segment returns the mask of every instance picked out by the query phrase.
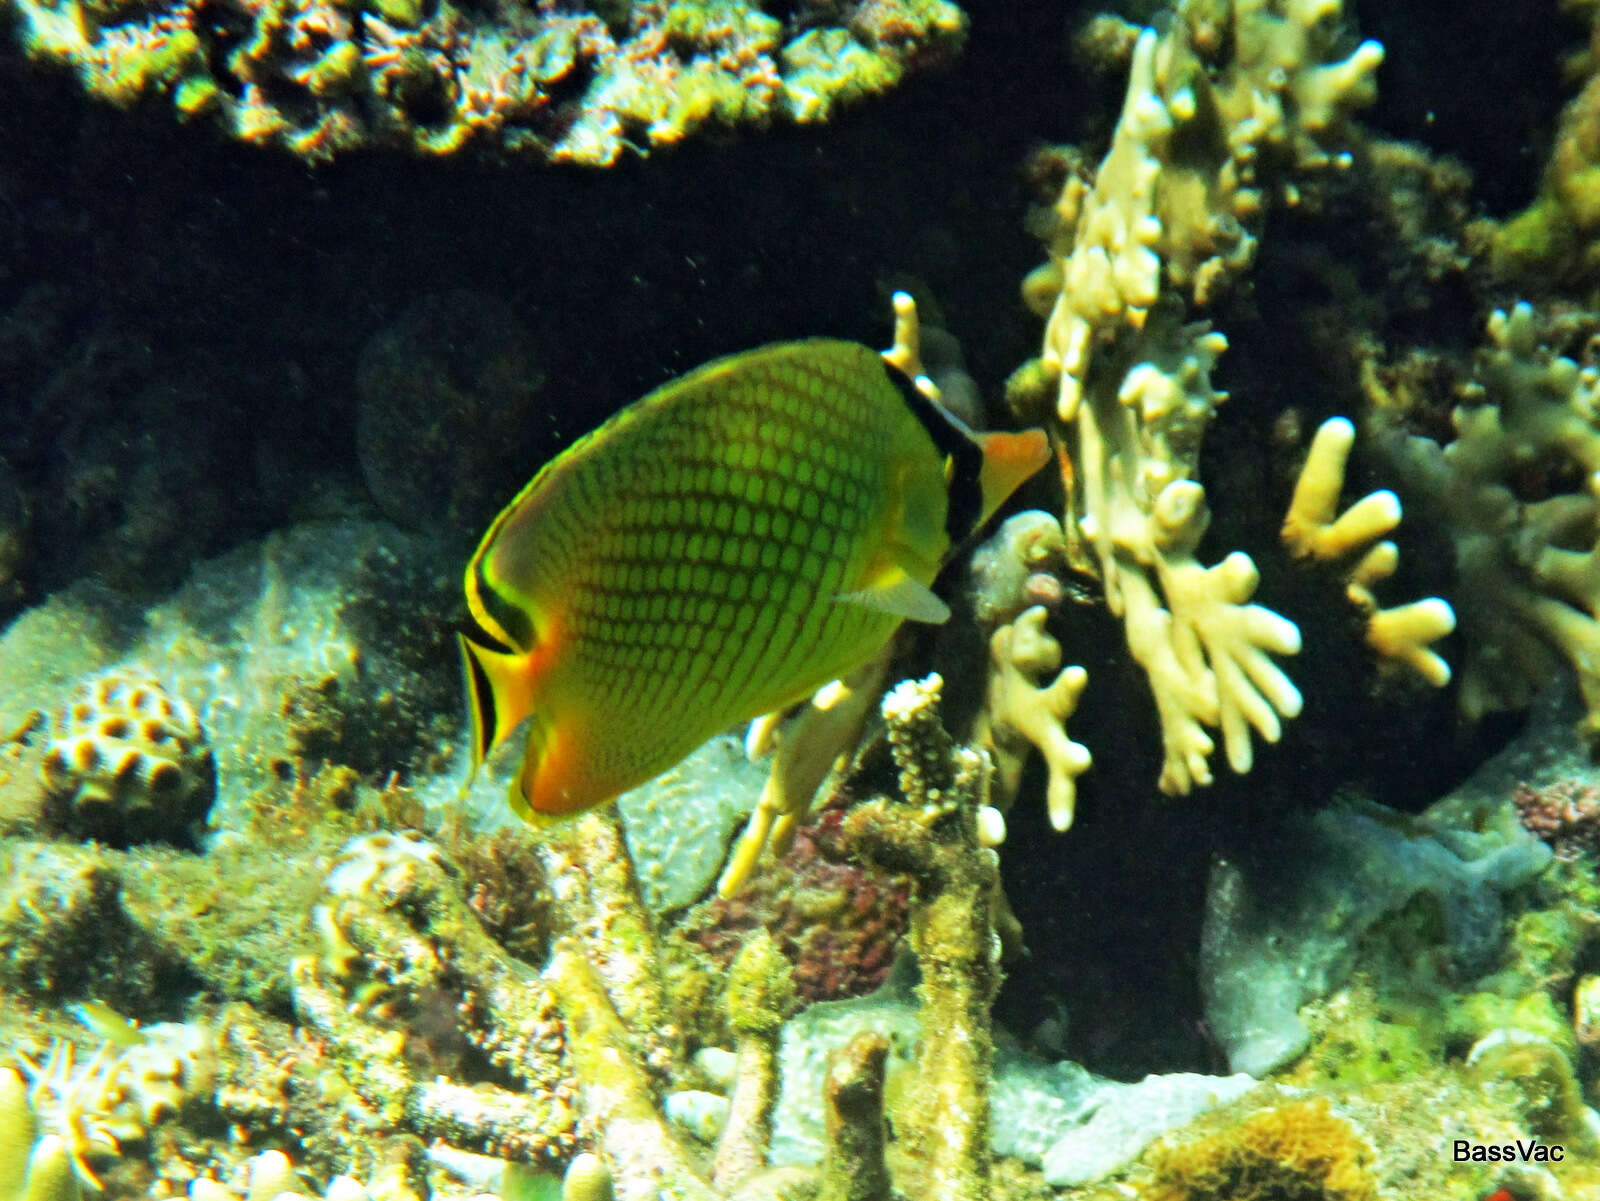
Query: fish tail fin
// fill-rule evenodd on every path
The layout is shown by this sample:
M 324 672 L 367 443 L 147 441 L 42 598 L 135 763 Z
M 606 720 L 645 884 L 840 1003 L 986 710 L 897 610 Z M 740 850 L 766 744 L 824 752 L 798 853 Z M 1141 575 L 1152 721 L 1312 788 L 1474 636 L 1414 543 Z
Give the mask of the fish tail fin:
M 990 432 L 973 435 L 982 450 L 983 458 L 979 479 L 982 501 L 982 512 L 978 525 L 983 524 L 1018 487 L 1043 467 L 1050 457 L 1049 438 L 1042 429 L 1029 429 L 1018 432 Z
M 471 719 L 471 768 L 462 789 L 463 796 L 471 785 L 487 756 L 532 710 L 532 690 L 528 687 L 522 656 L 488 648 L 458 632 L 457 639 L 461 654 L 464 680 Z

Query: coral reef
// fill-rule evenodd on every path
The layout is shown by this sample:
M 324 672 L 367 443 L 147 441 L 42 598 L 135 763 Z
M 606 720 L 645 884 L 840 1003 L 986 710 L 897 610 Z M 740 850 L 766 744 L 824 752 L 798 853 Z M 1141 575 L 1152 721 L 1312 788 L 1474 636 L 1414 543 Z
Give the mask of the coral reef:
M 40 768 L 46 792 L 45 815 L 49 824 L 82 837 L 92 837 L 117 845 L 157 838 L 190 844 L 212 801 L 215 787 L 212 754 L 195 714 L 186 703 L 168 693 L 156 679 L 130 670 L 115 670 L 85 682 L 55 722 L 54 735 Z
M 1599 1187 L 1600 785 L 1561 718 L 1535 707 L 1537 733 L 1428 810 L 1446 765 L 1484 754 L 1494 730 L 1449 760 L 1450 699 L 1374 683 L 1356 644 L 1406 683 L 1455 687 L 1468 717 L 1526 706 L 1546 681 L 1576 676 L 1588 741 L 1600 742 L 1596 318 L 1558 299 L 1502 308 L 1469 369 L 1488 258 L 1506 271 L 1531 223 L 1467 235 L 1467 169 L 1364 136 L 1348 119 L 1371 96 L 1380 50 L 1356 39 L 1337 0 L 1186 0 L 1089 22 L 1078 44 L 1130 80 L 1100 164 L 1086 151 L 1051 154 L 1050 262 L 1027 287 L 1047 326 L 1041 355 L 1012 377 L 1012 402 L 1053 429 L 1065 507 L 1013 517 L 974 557 L 956 616 L 735 738 L 724 735 L 618 805 L 550 828 L 502 827 L 457 794 L 464 741 L 446 653 L 456 532 L 477 524 L 548 415 L 586 386 L 583 355 L 625 357 L 606 335 L 661 298 L 642 267 L 631 300 L 569 319 L 543 261 L 515 311 L 541 315 L 533 343 L 467 260 L 443 280 L 427 254 L 362 295 L 382 332 L 326 346 L 350 393 L 310 403 L 349 491 L 295 498 L 303 522 L 204 561 L 230 527 L 210 509 L 257 408 L 231 395 L 196 441 L 164 443 L 194 407 L 150 401 L 160 374 L 119 345 L 16 389 L 38 425 L 0 445 L 0 610 L 62 584 L 0 639 L 0 1201 L 75 1201 L 101 1183 L 108 1198 L 585 1201 L 1103 1201 L 1340 1201 L 1588 1197 Z M 956 49 L 963 21 L 943 0 L 615 0 L 577 5 L 441 0 L 14 0 L 7 12 L 27 45 L 118 105 L 168 96 L 183 114 L 316 161 L 361 144 L 610 164 L 709 131 L 818 120 Z M 1305 623 L 1307 701 L 1293 756 L 1209 805 L 1157 812 L 1127 775 L 1145 728 L 1109 696 L 1121 674 L 1154 695 L 1168 793 L 1210 783 L 1217 749 L 1241 772 L 1302 704 L 1281 662 L 1301 637 L 1279 608 Z M 1379 744 L 1366 708 L 1405 699 L 1439 723 L 1395 726 L 1429 789 L 1368 804 L 1338 764 Z M 1141 1003 L 1105 963 L 1056 941 L 1105 922 L 1188 997 L 1130 1036 Z M 927 400 L 963 387 L 924 362 L 914 305 L 898 294 L 892 362 Z M 1452 1163 L 1452 1139 L 1566 1145 L 1550 1170 Z M 1101 993 L 1016 992 L 1017 1038 L 991 1019 L 1003 963 L 1018 978 L 1105 978 Z M 1587 227 L 1574 227 L 1547 288 L 1588 269 Z M 1557 136 L 1564 189 L 1590 132 L 1571 114 Z M 1097 589 L 1127 636 L 1133 668 L 1102 642 Z M 998 881 L 1001 851 L 1013 900 L 1031 905 L 1027 958 Z M 1031 836 L 1073 823 L 1079 788 L 1116 803 L 1084 808 L 1070 843 Z M 1117 1038 L 1144 1039 L 1148 1067 L 1110 1067 Z M 664 258 L 681 254 L 655 208 L 639 221 Z M 1336 262 L 1379 229 L 1397 244 L 1361 263 Z M 9 369 L 25 320 L 6 310 L 0 355 Z M 132 381 L 65 404 L 95 371 Z M 157 818 L 154 795 L 177 773 L 180 804 Z M 110 545 L 104 580 L 69 582 Z M 573 185 L 621 197 L 620 175 Z M 343 199 L 344 165 L 315 184 Z M 1457 614 L 1461 663 L 1444 660 Z
M 965 16 L 947 0 L 863 0 L 826 10 L 823 22 L 788 25 L 744 0 L 640 0 L 585 10 L 504 0 L 485 6 L 414 0 L 376 0 L 351 7 L 314 0 L 166 0 L 108 6 L 89 0 L 13 0 L 19 35 L 31 58 L 70 67 L 88 93 L 123 107 L 153 95 L 168 97 L 180 118 L 213 120 L 233 137 L 319 161 L 362 146 L 393 146 L 437 156 L 469 146 L 597 167 L 679 142 L 701 130 L 758 127 L 780 118 L 803 123 L 825 120 L 841 105 L 888 90 L 908 71 L 955 55 L 965 36 Z

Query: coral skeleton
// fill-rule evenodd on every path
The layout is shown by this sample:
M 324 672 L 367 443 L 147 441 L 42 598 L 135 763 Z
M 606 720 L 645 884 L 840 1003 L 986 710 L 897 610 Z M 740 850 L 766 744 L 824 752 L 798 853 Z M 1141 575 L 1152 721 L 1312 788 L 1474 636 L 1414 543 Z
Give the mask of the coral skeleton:
M 921 1087 L 916 1111 L 897 1122 L 897 1136 L 916 1147 L 919 1180 L 895 1182 L 901 1193 L 970 1201 L 982 1201 L 990 1195 L 989 1089 L 993 1055 L 990 1009 L 999 983 L 999 944 L 993 921 L 998 890 L 998 859 L 980 836 L 980 814 L 985 809 L 991 769 L 984 751 L 955 744 L 943 726 L 938 711 L 944 681 L 935 675 L 921 681 L 902 681 L 881 704 L 900 781 L 900 798 L 877 798 L 852 808 L 844 819 L 843 838 L 851 852 L 890 868 L 909 872 L 913 879 L 910 944 L 922 976 L 917 991 L 924 1030 L 937 1033 L 922 1040 L 917 1067 Z M 870 1078 L 870 1065 L 855 1069 Z

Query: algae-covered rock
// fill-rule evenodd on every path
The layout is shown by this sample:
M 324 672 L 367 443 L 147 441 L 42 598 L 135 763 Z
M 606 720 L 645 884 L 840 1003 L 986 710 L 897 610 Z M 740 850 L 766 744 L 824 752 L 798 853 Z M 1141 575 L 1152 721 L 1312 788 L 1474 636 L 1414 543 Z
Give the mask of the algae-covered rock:
M 1399 912 L 1420 895 L 1429 898 L 1446 955 L 1466 974 L 1481 974 L 1490 968 L 1501 941 L 1501 894 L 1528 881 L 1550 862 L 1550 850 L 1518 827 L 1490 840 L 1463 830 L 1458 838 L 1377 806 L 1333 809 L 1293 823 L 1292 855 L 1277 853 L 1273 861 L 1219 864 L 1213 871 L 1201 948 L 1201 987 L 1208 1025 L 1235 1069 L 1260 1076 L 1292 1060 L 1307 1047 L 1311 1035 L 1298 1015 L 1300 1006 L 1338 985 L 1354 966 L 1360 940 L 1382 917 Z
M 474 537 L 531 474 L 539 458 L 531 443 L 540 428 L 536 405 L 546 378 L 533 342 L 507 304 L 486 293 L 459 290 L 425 295 L 414 301 L 394 323 L 370 339 L 360 359 L 357 451 L 367 487 L 385 515 L 406 528 L 443 534 L 459 543 Z

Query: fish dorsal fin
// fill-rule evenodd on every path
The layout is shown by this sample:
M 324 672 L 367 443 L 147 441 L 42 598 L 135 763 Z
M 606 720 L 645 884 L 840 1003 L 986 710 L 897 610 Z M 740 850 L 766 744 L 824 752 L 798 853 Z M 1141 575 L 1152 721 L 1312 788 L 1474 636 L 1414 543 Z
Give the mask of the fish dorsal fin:
M 918 582 L 902 568 L 895 566 L 879 575 L 869 587 L 836 596 L 837 601 L 855 604 L 907 619 L 933 624 L 942 624 L 950 618 L 949 607 L 926 586 Z

